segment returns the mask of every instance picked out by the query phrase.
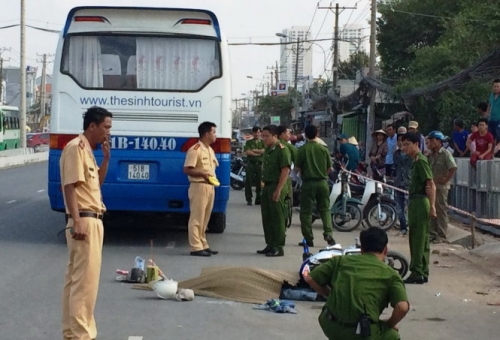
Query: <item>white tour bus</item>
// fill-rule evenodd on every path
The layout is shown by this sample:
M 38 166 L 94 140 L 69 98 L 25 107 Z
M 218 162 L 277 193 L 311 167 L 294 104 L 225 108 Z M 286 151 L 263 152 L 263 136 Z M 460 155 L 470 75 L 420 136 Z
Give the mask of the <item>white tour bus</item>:
M 213 232 L 222 232 L 226 224 L 225 216 L 229 193 L 230 156 L 231 148 L 230 76 L 227 43 L 220 30 L 218 20 L 214 13 L 199 9 L 110 7 L 78 7 L 70 11 L 58 45 L 54 67 L 52 108 L 50 127 L 51 136 L 49 158 L 49 194 L 52 210 L 64 211 L 59 172 L 59 160 L 63 147 L 82 130 L 82 115 L 90 106 L 102 106 L 113 113 L 110 166 L 103 189 L 103 199 L 111 218 L 115 213 L 134 212 L 171 214 L 189 214 L 188 178 L 182 173 L 187 149 L 198 140 L 197 126 L 208 120 L 217 124 L 218 141 L 213 145 L 220 165 L 216 172 L 222 186 L 217 188 L 214 208 L 209 227 Z M 103 157 L 99 148 L 94 152 L 99 163 Z

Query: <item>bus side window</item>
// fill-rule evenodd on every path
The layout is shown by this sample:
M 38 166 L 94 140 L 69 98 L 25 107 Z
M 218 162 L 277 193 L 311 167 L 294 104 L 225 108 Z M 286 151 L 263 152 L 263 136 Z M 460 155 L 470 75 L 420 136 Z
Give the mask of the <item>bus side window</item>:
M 108 54 L 102 54 L 101 58 L 102 62 L 103 76 L 103 85 L 105 89 L 116 89 L 121 88 L 123 84 L 122 77 L 121 61 L 118 55 Z
M 126 86 L 124 86 L 128 89 L 136 89 L 137 87 L 137 70 L 136 57 L 137 56 L 133 55 L 129 57 L 127 65 L 126 82 Z
M 19 118 L 15 117 L 17 118 L 13 118 L 15 119 L 15 125 L 16 129 L 19 129 L 20 127 L 19 122 Z

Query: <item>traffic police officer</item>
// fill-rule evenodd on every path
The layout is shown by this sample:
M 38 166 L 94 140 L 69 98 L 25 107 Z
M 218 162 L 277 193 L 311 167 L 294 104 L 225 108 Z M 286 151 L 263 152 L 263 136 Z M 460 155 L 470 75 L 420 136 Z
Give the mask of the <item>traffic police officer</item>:
M 354 256 L 341 256 L 335 257 L 315 268 L 309 275 L 305 277 L 305 281 L 316 291 L 328 299 L 319 318 L 319 323 L 328 339 L 339 339 L 346 340 L 363 338 L 356 329 L 362 327 L 358 324 L 364 315 L 368 319 L 371 336 L 364 338 L 371 339 L 398 340 L 400 337 L 396 327 L 409 311 L 409 304 L 405 288 L 402 279 L 398 273 L 384 262 L 387 251 L 388 236 L 381 228 L 372 227 L 360 233 L 361 249 L 362 255 Z M 380 320 L 380 315 L 389 303 L 394 308 L 391 317 L 386 320 Z
M 408 225 L 410 229 L 409 236 L 409 241 L 411 258 L 410 267 L 411 274 L 404 282 L 410 284 L 420 284 L 428 282 L 429 270 L 430 244 L 429 246 L 430 218 L 436 218 L 435 199 L 435 194 L 436 190 L 431 169 L 427 157 L 422 154 L 419 147 L 420 137 L 417 133 L 409 132 L 403 136 L 403 152 L 413 159 L 409 189 Z
M 244 151 L 247 156 L 248 163 L 246 169 L 245 194 L 247 205 L 252 205 L 252 187 L 256 186 L 256 195 L 255 204 L 258 205 L 261 203 L 261 189 L 260 185 L 262 161 L 262 157 L 265 147 L 264 143 L 261 138 L 261 131 L 260 127 L 254 126 L 252 130 L 253 139 L 246 142 L 244 147 Z
M 261 211 L 266 247 L 256 252 L 270 257 L 283 256 L 284 254 L 283 248 L 285 244 L 285 229 L 286 207 L 285 198 L 288 193 L 286 183 L 290 172 L 291 162 L 291 156 L 290 152 L 278 139 L 278 127 L 274 125 L 264 127 L 262 135 L 266 148 L 263 158 L 262 173 L 262 200 Z
M 112 124 L 112 114 L 103 108 L 93 107 L 86 111 L 84 118 L 84 132 L 69 142 L 63 150 L 60 160 L 60 170 L 65 209 L 67 216 L 66 235 L 69 259 L 65 276 L 62 300 L 62 314 L 63 338 L 67 340 L 72 339 L 88 340 L 96 338 L 97 333 L 94 315 L 94 310 L 97 297 L 101 265 L 103 238 L 103 225 L 102 221 L 105 208 L 102 199 L 100 187 L 105 179 L 109 163 L 110 153 L 109 137 Z M 103 160 L 100 167 L 96 163 L 93 151 L 98 144 L 102 144 Z
M 199 125 L 198 129 L 200 140 L 188 150 L 184 166 L 184 172 L 188 177 L 190 184 L 188 193 L 190 204 L 190 215 L 188 225 L 189 242 L 191 249 L 190 255 L 207 257 L 219 253 L 210 248 L 206 239 L 206 230 L 210 219 L 214 201 L 215 192 L 213 184 L 210 179 L 215 177 L 215 169 L 219 165 L 214 152 L 210 145 L 216 142 L 216 125 L 211 122 L 204 122 Z
M 334 245 L 335 241 L 332 236 L 332 226 L 331 213 L 329 207 L 329 188 L 327 180 L 332 167 L 332 161 L 328 149 L 315 141 L 318 133 L 316 126 L 310 125 L 305 128 L 306 139 L 308 139 L 307 143 L 298 150 L 296 166 L 301 175 L 302 181 L 300 200 L 300 217 L 302 234 L 310 247 L 313 247 L 312 214 L 314 201 L 316 201 L 318 211 L 321 217 L 323 223 L 324 239 L 330 245 Z

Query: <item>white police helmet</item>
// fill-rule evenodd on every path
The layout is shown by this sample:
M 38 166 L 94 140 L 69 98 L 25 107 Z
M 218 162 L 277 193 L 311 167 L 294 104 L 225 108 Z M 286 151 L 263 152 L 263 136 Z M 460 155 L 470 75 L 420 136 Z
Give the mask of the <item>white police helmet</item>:
M 163 281 L 159 281 L 154 284 L 153 289 L 157 295 L 159 297 L 163 299 L 170 299 L 175 298 L 178 288 L 178 282 L 171 280 L 161 280 Z

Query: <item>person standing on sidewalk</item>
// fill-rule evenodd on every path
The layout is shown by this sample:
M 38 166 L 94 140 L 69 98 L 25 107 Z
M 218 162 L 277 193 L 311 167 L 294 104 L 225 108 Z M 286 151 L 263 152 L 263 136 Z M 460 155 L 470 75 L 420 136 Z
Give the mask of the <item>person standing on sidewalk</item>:
M 62 300 L 62 328 L 63 339 L 95 339 L 97 334 L 94 312 L 98 291 L 102 257 L 103 235 L 103 214 L 106 210 L 102 200 L 101 187 L 104 182 L 108 168 L 110 156 L 110 147 L 109 140 L 112 123 L 112 114 L 104 108 L 92 107 L 85 112 L 83 124 L 84 132 L 72 140 L 64 147 L 60 160 L 60 170 L 65 208 L 67 216 L 66 235 L 69 259 L 65 276 Z M 103 159 L 102 164 L 98 166 L 93 152 L 96 148 L 97 144 L 101 144 Z
M 266 147 L 263 157 L 262 174 L 262 200 L 261 211 L 266 247 L 256 252 L 259 254 L 264 254 L 269 257 L 273 257 L 284 256 L 284 252 L 286 225 L 286 210 L 287 204 L 284 199 L 288 194 L 288 188 L 286 184 L 289 176 L 291 164 L 291 155 L 289 150 L 278 140 L 278 127 L 274 125 L 263 127 L 262 137 Z
M 387 148 L 388 146 L 387 154 L 385 160 L 385 173 L 387 179 L 391 179 L 395 176 L 394 171 L 394 159 L 393 157 L 397 147 L 397 137 L 394 125 L 390 124 L 386 127 L 387 139 Z
M 488 107 L 486 115 L 489 117 L 488 126 L 489 133 L 491 133 L 495 140 L 495 146 L 500 143 L 500 79 L 494 79 L 492 86 L 492 92 L 489 97 L 488 102 Z
M 323 223 L 324 239 L 330 246 L 336 243 L 332 236 L 332 221 L 329 206 L 329 188 L 327 180 L 332 167 L 332 161 L 328 149 L 315 141 L 318 133 L 317 127 L 310 125 L 305 128 L 305 132 L 308 142 L 302 147 L 298 151 L 296 166 L 301 176 L 303 183 L 301 188 L 300 201 L 300 217 L 302 234 L 309 246 L 313 247 L 312 215 L 314 202 L 316 202 L 317 208 Z
M 289 128 L 283 125 L 278 126 L 279 140 L 290 152 L 291 156 L 292 166 L 288 180 L 287 180 L 289 204 L 293 207 L 293 199 L 292 178 L 295 176 L 296 170 L 294 171 L 293 167 L 297 157 L 298 149 L 293 145 L 289 142 L 291 137 L 291 132 Z
M 403 136 L 403 152 L 413 159 L 409 192 L 408 220 L 410 229 L 409 236 L 409 241 L 411 258 L 410 267 L 411 274 L 404 282 L 408 284 L 422 284 L 428 282 L 430 249 L 429 238 L 430 218 L 436 218 L 435 197 L 435 187 L 432 172 L 426 156 L 421 153 L 419 145 L 419 134 L 409 132 Z
M 219 164 L 213 150 L 210 145 L 216 142 L 216 125 L 212 122 L 203 122 L 198 127 L 198 131 L 200 140 L 189 149 L 187 153 L 184 165 L 184 172 L 188 177 L 190 183 L 188 193 L 190 205 L 190 215 L 188 225 L 189 242 L 191 249 L 190 256 L 197 256 L 208 257 L 219 253 L 210 248 L 206 239 L 206 231 L 211 215 L 214 203 L 215 191 L 213 184 L 210 181 L 210 177 L 215 177 L 215 169 Z
M 467 142 L 468 149 L 470 147 L 471 143 L 475 141 L 475 151 L 471 153 L 470 162 L 471 166 L 475 169 L 476 165 L 479 160 L 489 160 L 493 159 L 494 138 L 492 134 L 488 132 L 488 122 L 486 118 L 480 118 L 478 121 L 478 131 L 471 134 Z
M 394 154 L 395 175 L 394 182 L 394 186 L 404 190 L 408 191 L 410 181 L 411 173 L 412 158 L 403 152 L 402 147 L 403 135 L 407 132 L 405 127 L 400 127 L 398 130 L 398 148 Z M 400 230 L 399 234 L 404 237 L 407 233 L 407 223 L 405 211 L 408 194 L 399 191 L 395 191 L 395 199 L 397 206 L 397 211 L 400 224 Z
M 446 235 L 448 226 L 448 207 L 447 203 L 448 199 L 448 194 L 450 187 L 450 182 L 456 172 L 457 166 L 451 153 L 443 147 L 443 143 L 445 136 L 439 131 L 433 131 L 429 133 L 428 137 L 430 141 L 430 148 L 432 152 L 429 157 L 429 160 L 433 174 L 433 178 L 436 188 L 436 208 L 437 218 L 431 220 L 430 241 L 434 243 L 442 243 L 447 241 Z
M 261 203 L 261 189 L 260 185 L 262 161 L 262 156 L 264 152 L 265 146 L 261 138 L 261 131 L 260 127 L 256 126 L 252 128 L 253 138 L 245 143 L 244 150 L 248 160 L 246 170 L 245 194 L 247 205 L 252 205 L 252 187 L 256 187 L 256 195 L 255 204 L 258 205 Z

